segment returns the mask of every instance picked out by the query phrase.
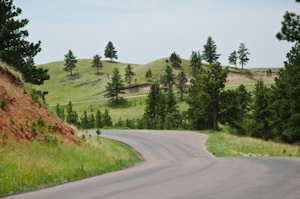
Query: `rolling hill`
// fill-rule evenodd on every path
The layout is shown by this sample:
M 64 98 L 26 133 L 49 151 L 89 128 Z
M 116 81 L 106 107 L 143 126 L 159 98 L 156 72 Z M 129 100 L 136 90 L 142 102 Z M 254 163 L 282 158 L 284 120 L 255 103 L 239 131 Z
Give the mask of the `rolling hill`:
M 103 67 L 100 71 L 100 75 L 96 73 L 96 69 L 91 67 L 92 63 L 92 60 L 86 59 L 78 60 L 75 75 L 70 76 L 68 72 L 64 71 L 64 61 L 59 61 L 41 65 L 39 66 L 45 69 L 48 69 L 51 79 L 47 81 L 41 86 L 35 86 L 36 89 L 50 92 L 46 97 L 47 103 L 51 105 L 68 103 L 69 101 L 76 102 L 104 99 L 105 87 L 114 68 L 118 68 L 123 78 L 124 76 L 125 67 L 129 64 L 125 63 L 103 61 Z M 153 81 L 158 80 L 161 74 L 164 72 L 166 65 L 165 60 L 168 58 L 162 58 L 143 65 L 131 64 L 136 75 L 134 77 L 133 86 L 127 88 L 127 92 L 122 96 L 131 96 L 143 94 L 147 94 L 149 89 L 150 85 L 145 76 L 146 70 L 151 69 L 153 76 Z M 266 82 L 272 82 L 275 76 L 275 72 L 272 76 L 267 76 L 264 69 L 245 69 L 243 70 L 230 67 L 229 72 L 227 85 L 232 86 L 242 84 L 252 84 L 261 78 Z M 192 76 L 192 71 L 188 60 L 182 59 L 181 68 L 173 70 L 176 74 L 181 70 L 185 71 L 189 80 Z M 208 67 L 205 63 L 202 67 Z M 279 69 L 272 69 L 273 72 Z

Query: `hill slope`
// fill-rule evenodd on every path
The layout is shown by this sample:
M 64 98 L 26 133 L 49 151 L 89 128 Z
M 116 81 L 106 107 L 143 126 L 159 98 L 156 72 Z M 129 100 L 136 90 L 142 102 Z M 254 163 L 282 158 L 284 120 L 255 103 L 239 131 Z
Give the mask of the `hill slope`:
M 66 103 L 70 101 L 77 102 L 89 100 L 102 99 L 105 91 L 105 88 L 114 68 L 118 68 L 123 78 L 124 78 L 125 67 L 129 64 L 123 63 L 103 61 L 103 67 L 100 74 L 96 74 L 96 69 L 91 67 L 93 60 L 84 59 L 78 60 L 76 72 L 76 75 L 70 76 L 69 73 L 63 70 L 64 66 L 64 61 L 53 62 L 39 66 L 48 70 L 51 77 L 50 81 L 46 81 L 44 85 L 35 87 L 39 90 L 50 92 L 46 97 L 47 104 Z M 168 58 L 163 58 L 143 65 L 131 64 L 136 75 L 134 76 L 133 87 L 128 89 L 125 96 L 144 94 L 148 93 L 149 87 L 149 83 L 145 77 L 145 74 L 148 69 L 151 69 L 153 76 L 153 81 L 158 80 L 161 74 L 164 72 L 166 65 L 165 60 Z M 257 69 L 245 70 L 230 68 L 230 72 L 228 76 L 229 81 L 226 85 L 238 85 L 242 83 L 246 84 L 255 83 L 257 79 L 261 78 L 265 81 L 274 81 L 275 74 L 269 77 L 266 74 L 264 70 Z M 189 66 L 189 61 L 182 59 L 181 68 L 173 70 L 176 74 L 182 69 L 186 72 L 189 79 L 192 77 L 192 70 Z M 204 63 L 203 67 L 208 67 Z
M 102 138 L 90 136 L 81 133 L 81 136 L 76 135 L 74 130 L 60 121 L 39 101 L 39 97 L 35 91 L 26 88 L 23 84 L 21 75 L 0 61 L 0 197 L 5 194 L 9 194 L 32 189 L 66 182 L 88 176 L 100 174 L 124 168 L 129 166 L 141 160 L 139 156 L 130 148 L 126 145 Z
M 17 78 L 16 76 L 4 69 L 6 65 L 0 62 L 0 72 L 1 76 L 0 83 L 0 99 L 1 103 L 0 114 L 0 133 L 7 134 L 7 136 L 15 138 L 17 140 L 24 139 L 32 141 L 36 138 L 41 141 L 43 140 L 46 133 L 53 134 L 60 134 L 62 137 L 72 141 L 77 142 L 77 140 L 74 135 L 74 130 L 64 124 L 51 113 L 39 100 L 39 96 L 34 90 L 30 91 L 26 89 L 23 85 L 22 80 Z

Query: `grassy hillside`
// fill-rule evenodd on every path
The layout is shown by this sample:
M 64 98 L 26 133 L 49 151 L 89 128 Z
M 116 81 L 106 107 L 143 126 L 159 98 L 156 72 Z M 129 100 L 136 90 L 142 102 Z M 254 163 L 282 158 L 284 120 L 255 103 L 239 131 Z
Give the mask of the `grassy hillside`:
M 23 85 L 22 78 L 20 74 L 1 62 L 0 63 L 0 72 L 1 76 L 0 81 L 0 195 L 8 194 L 40 187 L 61 183 L 91 175 L 99 174 L 127 167 L 141 160 L 136 153 L 127 146 L 109 140 L 93 138 L 87 135 L 76 135 L 74 129 L 68 126 L 55 117 L 41 102 L 37 93 Z
M 54 62 L 42 65 L 39 66 L 48 70 L 51 77 L 50 81 L 45 81 L 43 86 L 35 86 L 38 90 L 47 91 L 50 93 L 46 96 L 47 103 L 52 105 L 58 103 L 79 102 L 83 101 L 105 99 L 103 97 L 108 80 L 108 73 L 110 77 L 114 68 L 118 68 L 123 78 L 124 78 L 125 67 L 129 64 L 123 63 L 103 61 L 103 67 L 100 74 L 96 74 L 96 69 L 91 67 L 92 60 L 82 59 L 84 60 L 78 60 L 77 68 L 75 72 L 77 75 L 70 76 L 69 73 L 63 70 L 64 66 L 64 61 Z M 133 81 L 133 86 L 140 85 L 136 88 L 128 89 L 124 96 L 136 95 L 148 93 L 149 88 L 150 87 L 144 84 L 149 84 L 145 78 L 145 74 L 148 69 L 151 69 L 153 74 L 153 81 L 158 80 L 160 76 L 164 71 L 166 65 L 165 60 L 168 58 L 163 58 L 143 65 L 131 64 L 136 75 L 134 77 L 137 81 Z M 246 69 L 244 70 L 233 68 L 231 66 L 227 85 L 234 85 L 255 83 L 257 79 L 261 78 L 267 82 L 272 82 L 275 76 L 267 77 L 263 69 Z M 192 70 L 189 66 L 189 61 L 182 59 L 182 67 L 173 71 L 177 74 L 182 69 L 186 72 L 189 79 L 192 77 Z M 278 69 L 271 69 L 274 72 Z M 203 67 L 207 67 L 207 65 L 203 65 Z
M 60 138 L 55 142 L 41 143 L 37 141 L 30 143 L 23 141 L 16 142 L 14 139 L 8 139 L 5 146 L 0 146 L 0 195 L 9 194 L 32 189 L 66 182 L 88 176 L 101 174 L 127 167 L 137 162 L 141 161 L 140 157 L 127 146 L 123 144 L 102 138 L 97 139 L 95 136 L 86 136 L 81 139 L 81 144 L 77 145 L 72 142 Z

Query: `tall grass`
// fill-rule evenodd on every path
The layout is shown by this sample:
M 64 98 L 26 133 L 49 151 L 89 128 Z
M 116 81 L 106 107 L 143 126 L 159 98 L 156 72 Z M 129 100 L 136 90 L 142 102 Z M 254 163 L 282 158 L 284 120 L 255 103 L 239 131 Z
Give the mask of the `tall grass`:
M 68 141 L 60 140 L 58 144 L 42 144 L 36 141 L 32 143 L 22 141 L 20 143 L 10 139 L 6 145 L 0 147 L 0 195 L 14 193 L 35 188 L 38 188 L 50 185 L 63 183 L 72 180 L 79 179 L 86 176 L 101 174 L 130 166 L 137 162 L 141 161 L 140 157 L 127 146 L 117 142 L 101 138 L 96 139 L 86 135 L 85 138 L 86 141 L 83 140 L 80 146 L 78 146 Z
M 224 132 L 215 132 L 210 130 L 208 131 L 201 131 L 199 132 L 207 134 L 210 136 L 206 144 L 209 151 L 213 154 L 218 157 L 244 157 L 279 156 L 286 157 L 284 156 L 296 157 L 300 157 L 300 146 L 278 143 L 271 141 L 266 141 L 259 139 L 255 138 L 238 136 L 234 135 Z

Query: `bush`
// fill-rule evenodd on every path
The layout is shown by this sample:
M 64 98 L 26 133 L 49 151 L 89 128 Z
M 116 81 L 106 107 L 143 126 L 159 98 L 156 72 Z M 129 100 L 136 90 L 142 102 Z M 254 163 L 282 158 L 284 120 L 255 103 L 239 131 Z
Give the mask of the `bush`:
M 4 97 L 2 97 L 0 101 L 0 106 L 2 110 L 7 104 L 6 101 L 8 100 Z
M 101 130 L 97 129 L 96 134 L 99 136 L 101 134 Z

